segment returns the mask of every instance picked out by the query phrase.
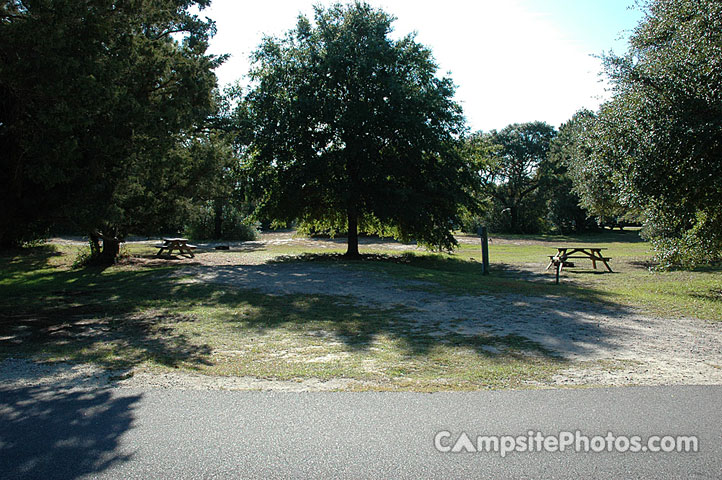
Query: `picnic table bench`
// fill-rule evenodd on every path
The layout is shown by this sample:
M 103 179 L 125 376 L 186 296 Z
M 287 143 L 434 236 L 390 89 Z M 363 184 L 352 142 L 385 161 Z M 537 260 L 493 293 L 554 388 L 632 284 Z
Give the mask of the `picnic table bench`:
M 612 258 L 603 255 L 602 251 L 608 249 L 603 247 L 557 247 L 557 255 L 549 255 L 550 262 L 546 269 L 547 270 L 553 266 L 556 266 L 556 282 L 559 283 L 559 275 L 563 268 L 574 266 L 572 262 L 568 262 L 569 259 L 590 259 L 595 270 L 597 267 L 597 262 L 602 262 L 609 272 L 613 272 L 608 263 Z
M 168 254 L 172 254 L 172 250 L 177 250 L 181 254 L 186 254 L 190 255 L 190 257 L 194 258 L 193 250 L 197 249 L 197 246 L 189 244 L 187 239 L 183 238 L 163 238 L 163 243 L 154 246 L 159 249 L 157 256 L 160 256 L 166 250 Z

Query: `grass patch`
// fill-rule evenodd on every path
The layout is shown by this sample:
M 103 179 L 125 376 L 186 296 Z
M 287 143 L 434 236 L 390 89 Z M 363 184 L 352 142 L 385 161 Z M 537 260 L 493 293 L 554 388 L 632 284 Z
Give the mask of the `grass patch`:
M 480 246 L 464 243 L 452 254 L 437 254 L 418 252 L 400 254 L 387 252 L 386 257 L 374 255 L 379 261 L 346 262 L 351 267 L 376 272 L 401 281 L 418 281 L 411 288 L 460 295 L 500 294 L 515 294 L 535 296 L 558 295 L 567 296 L 581 300 L 638 309 L 647 314 L 665 316 L 686 316 L 712 321 L 722 321 L 722 268 L 702 268 L 692 271 L 659 272 L 650 270 L 652 263 L 651 246 L 640 238 L 637 231 L 629 231 L 577 236 L 518 236 L 512 235 L 495 237 L 490 244 L 491 273 L 487 276 L 481 275 Z M 556 246 L 585 245 L 606 246 L 614 273 L 606 273 L 601 266 L 595 271 L 589 261 L 579 258 L 574 268 L 564 269 L 560 285 L 555 285 L 553 270 L 545 271 L 549 255 L 556 253 Z
M 233 261 L 251 258 L 257 260 L 331 262 L 349 268 L 373 272 L 417 290 L 454 295 L 484 295 L 565 296 L 615 307 L 634 308 L 650 314 L 687 316 L 716 321 L 722 320 L 722 277 L 720 269 L 705 269 L 689 272 L 650 272 L 651 248 L 634 233 L 608 233 L 592 237 L 518 236 L 493 237 L 490 247 L 492 274 L 481 276 L 479 245 L 465 242 L 454 254 L 404 253 L 376 244 L 361 246 L 366 259 L 351 262 L 341 256 L 346 247 L 341 244 L 256 244 L 233 252 L 199 252 L 194 260 L 139 262 L 138 257 L 152 257 L 156 250 L 149 245 L 133 244 L 124 247 L 130 261 L 105 269 L 72 269 L 72 263 L 81 246 L 46 245 L 0 255 L 0 358 L 23 357 L 48 361 L 88 362 L 123 371 L 179 371 L 285 380 L 348 378 L 358 381 L 356 388 L 379 390 L 465 390 L 512 387 L 551 382 L 551 376 L 570 365 L 539 345 L 520 337 L 444 334 L 409 322 L 402 307 L 390 309 L 362 307 L 348 298 L 332 295 L 271 295 L 224 286 L 195 283 L 177 274 L 177 267 L 214 255 Z M 546 261 L 557 245 L 604 245 L 612 259 L 613 274 L 595 271 L 583 260 L 563 273 L 561 285 L 553 285 L 553 272 L 544 272 Z
M 43 248 L 1 257 L 0 289 L 8 293 L 0 302 L 0 357 L 26 357 L 46 361 L 86 362 L 124 371 L 191 371 L 211 375 L 228 375 L 287 380 L 347 378 L 357 380 L 363 388 L 389 390 L 452 390 L 524 386 L 528 382 L 545 382 L 564 364 L 553 353 L 521 337 L 439 335 L 414 325 L 402 316 L 403 309 L 376 309 L 354 305 L 349 298 L 329 295 L 270 295 L 215 285 L 191 283 L 175 274 L 175 267 L 118 266 L 102 269 L 70 269 L 72 248 Z

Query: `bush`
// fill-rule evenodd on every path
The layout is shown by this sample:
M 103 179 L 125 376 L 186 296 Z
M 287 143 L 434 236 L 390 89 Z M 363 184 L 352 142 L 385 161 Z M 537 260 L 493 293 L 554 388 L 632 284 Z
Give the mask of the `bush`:
M 472 234 L 477 234 L 480 227 L 486 225 L 485 220 L 483 216 L 477 215 L 467 214 L 469 215 L 463 215 L 461 219 L 460 230 L 465 233 Z
M 719 263 L 722 259 L 722 213 L 718 211 L 698 211 L 693 218 L 685 218 L 669 215 L 651 209 L 647 213 L 647 219 L 642 230 L 642 236 L 651 242 L 655 251 L 655 259 L 658 263 L 658 268 L 664 270 L 675 268 L 691 269 L 699 266 Z
M 208 202 L 196 208 L 196 209 L 185 229 L 185 235 L 192 239 L 199 240 L 206 240 L 210 239 L 234 241 L 248 241 L 258 239 L 260 224 L 252 220 L 251 216 L 233 205 L 224 205 L 220 210 L 220 217 L 213 202 Z M 216 227 L 217 220 L 220 220 L 220 235 L 217 235 Z
M 598 227 L 595 220 L 588 215 L 587 211 L 580 206 L 578 196 L 571 189 L 567 190 L 561 188 L 551 193 L 547 205 L 546 221 L 550 232 L 561 234 L 576 233 L 580 233 L 591 230 L 596 230 Z

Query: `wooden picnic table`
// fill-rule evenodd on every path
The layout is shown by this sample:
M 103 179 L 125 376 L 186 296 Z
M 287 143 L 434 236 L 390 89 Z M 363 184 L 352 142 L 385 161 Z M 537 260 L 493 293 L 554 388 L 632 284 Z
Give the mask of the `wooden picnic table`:
M 557 247 L 557 255 L 549 255 L 550 262 L 546 269 L 547 270 L 553 266 L 556 266 L 556 283 L 559 283 L 559 274 L 565 266 L 572 266 L 574 265 L 566 260 L 573 259 L 590 259 L 595 270 L 597 267 L 597 262 L 602 262 L 609 272 L 613 272 L 608 262 L 612 257 L 607 257 L 602 254 L 602 250 L 608 250 L 604 247 L 595 247 L 587 246 L 585 247 Z
M 164 243 L 154 246 L 159 249 L 157 256 L 160 256 L 166 250 L 168 254 L 172 254 L 173 250 L 177 250 L 181 254 L 187 254 L 191 256 L 189 257 L 194 257 L 193 250 L 197 248 L 196 246 L 188 243 L 188 239 L 182 238 L 162 238 Z

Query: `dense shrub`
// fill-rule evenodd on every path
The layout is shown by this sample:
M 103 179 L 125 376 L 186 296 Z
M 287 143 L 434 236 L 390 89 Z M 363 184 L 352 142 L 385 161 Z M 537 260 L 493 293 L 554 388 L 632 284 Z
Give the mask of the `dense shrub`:
M 185 229 L 185 234 L 190 238 L 198 240 L 205 240 L 210 239 L 236 241 L 247 241 L 257 239 L 260 227 L 259 223 L 254 221 L 243 209 L 227 204 L 219 208 L 212 202 L 208 202 L 196 208 L 190 220 Z

